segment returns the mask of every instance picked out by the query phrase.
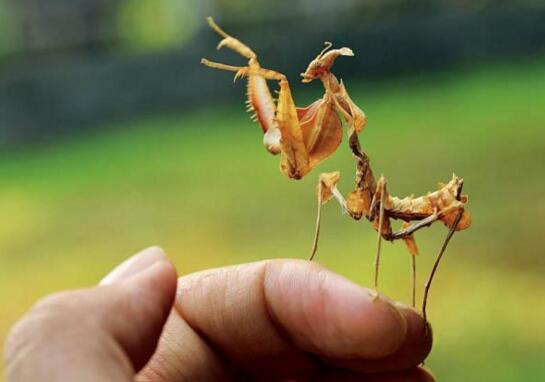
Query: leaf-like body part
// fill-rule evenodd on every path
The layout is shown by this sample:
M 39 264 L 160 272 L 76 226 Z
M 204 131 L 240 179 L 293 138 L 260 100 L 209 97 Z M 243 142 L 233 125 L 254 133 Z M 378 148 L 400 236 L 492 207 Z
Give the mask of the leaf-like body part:
M 281 149 L 281 133 L 275 115 L 276 108 L 265 78 L 259 75 L 250 74 L 248 81 L 247 96 L 249 101 L 247 101 L 250 111 L 254 111 L 258 123 L 265 134 L 263 140 L 264 145 L 271 154 L 276 155 L 280 153 Z
M 354 219 L 358 220 L 369 213 L 371 203 L 370 194 L 360 189 L 356 189 L 356 190 L 348 194 L 347 199 L 347 207 L 350 214 Z
M 409 235 L 403 239 L 408 249 L 409 253 L 413 256 L 417 256 L 419 252 L 418 249 L 415 239 L 413 235 Z M 411 226 L 409 222 L 405 222 L 402 227 L 405 229 Z
M 470 227 L 472 223 L 472 218 L 470 213 L 468 210 L 464 210 L 462 217 L 457 226 L 456 231 L 461 231 L 466 229 Z M 452 228 L 452 227 L 456 220 L 458 215 L 458 210 L 455 210 L 449 213 L 442 216 L 441 220 L 447 227 Z
M 309 172 L 309 156 L 304 141 L 303 134 L 300 128 L 297 112 L 287 80 L 283 79 L 280 83 L 280 90 L 278 102 L 276 119 L 281 133 L 282 141 L 281 169 L 289 178 L 296 179 L 300 179 Z
M 350 128 L 354 128 L 357 134 L 361 132 L 366 125 L 368 120 L 365 114 L 353 101 L 350 97 L 343 83 L 340 84 L 341 93 L 342 97 L 339 101 L 345 110 L 351 115 L 353 124 Z M 345 118 L 347 123 L 351 122 Z
M 336 171 L 338 172 L 324 173 L 320 174 L 318 188 L 317 190 L 319 199 L 322 205 L 323 205 L 330 201 L 334 196 L 334 191 L 337 187 L 340 180 L 340 172 Z
M 323 99 L 315 102 L 305 109 L 299 109 L 298 112 L 301 128 L 306 148 L 309 154 L 309 166 L 311 169 L 332 155 L 337 149 L 341 143 L 343 134 L 341 121 L 334 108 L 333 104 Z

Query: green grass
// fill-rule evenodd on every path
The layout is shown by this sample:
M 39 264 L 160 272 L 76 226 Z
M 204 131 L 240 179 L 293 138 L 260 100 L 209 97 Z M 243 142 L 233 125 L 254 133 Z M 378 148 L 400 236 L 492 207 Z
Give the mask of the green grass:
M 278 171 L 278 158 L 270 157 L 261 146 L 261 134 L 244 113 L 242 103 L 233 107 L 221 107 L 108 127 L 91 135 L 26 152 L 10 154 L 0 158 L 0 289 L 0 342 L 4 340 L 9 327 L 40 297 L 57 290 L 93 285 L 116 264 L 135 251 L 155 243 L 166 248 L 182 274 L 205 268 L 276 257 L 304 258 L 309 255 L 315 212 L 314 187 L 319 171 L 342 170 L 342 191 L 349 192 L 354 176 L 353 162 L 345 145 L 333 158 L 300 182 L 286 180 Z M 464 177 L 474 223 L 471 229 L 455 236 L 432 291 L 430 313 L 436 338 L 435 350 L 427 363 L 442 381 L 524 381 L 545 379 L 545 364 L 540 361 L 545 347 L 545 285 L 541 238 L 545 227 L 545 104 L 545 61 L 506 66 L 487 66 L 386 82 L 347 84 L 354 98 L 371 118 L 360 138 L 377 174 L 385 173 L 392 194 L 420 194 L 435 188 L 436 182 L 449 180 L 453 171 Z M 317 261 L 361 283 L 370 284 L 375 236 L 370 224 L 356 223 L 341 215 L 333 203 L 325 208 L 322 241 Z M 403 301 L 409 301 L 409 258 L 402 243 L 384 247 L 381 290 Z M 433 227 L 417 235 L 422 254 L 419 258 L 421 285 L 446 232 L 443 227 Z M 303 96 L 317 95 L 317 88 Z

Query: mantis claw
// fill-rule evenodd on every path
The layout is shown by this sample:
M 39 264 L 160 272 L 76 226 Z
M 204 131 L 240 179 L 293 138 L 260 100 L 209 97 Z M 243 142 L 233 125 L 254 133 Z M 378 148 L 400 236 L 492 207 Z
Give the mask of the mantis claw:
M 234 41 L 233 41 L 234 39 L 230 37 L 227 37 L 220 41 L 220 42 L 215 49 L 220 50 L 223 48 L 227 46 L 228 47 L 231 43 L 232 45 Z
M 247 67 L 245 68 L 243 68 L 237 71 L 234 77 L 234 78 L 233 82 L 235 83 L 238 79 L 243 78 L 247 76 L 248 76 L 249 70 Z

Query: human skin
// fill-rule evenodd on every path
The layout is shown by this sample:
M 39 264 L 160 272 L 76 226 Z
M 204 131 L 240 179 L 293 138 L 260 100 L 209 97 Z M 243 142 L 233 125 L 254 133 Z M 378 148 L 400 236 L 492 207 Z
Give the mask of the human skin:
M 431 332 L 417 312 L 350 281 L 314 263 L 295 260 L 274 260 L 209 270 L 178 278 L 174 267 L 160 248 L 153 247 L 139 253 L 116 268 L 97 287 L 60 293 L 41 300 L 13 328 L 6 343 L 6 381 L 110 381 L 165 382 L 198 381 L 328 381 L 405 382 L 434 381 L 429 372 L 419 367 L 431 349 Z

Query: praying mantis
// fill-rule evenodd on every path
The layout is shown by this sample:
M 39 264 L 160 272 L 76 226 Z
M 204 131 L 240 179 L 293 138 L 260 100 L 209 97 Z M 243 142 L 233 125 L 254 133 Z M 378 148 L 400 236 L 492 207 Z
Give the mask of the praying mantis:
M 354 56 L 353 50 L 346 47 L 334 50 L 331 43 L 326 42 L 326 46 L 301 75 L 303 83 L 320 80 L 324 88 L 324 96 L 307 107 L 299 108 L 295 105 L 287 77 L 283 73 L 261 67 L 255 52 L 249 47 L 220 28 L 212 18 L 207 18 L 209 25 L 222 39 L 217 48 L 229 48 L 249 60 L 246 66 L 233 66 L 202 59 L 201 63 L 210 68 L 234 72 L 236 79 L 247 78 L 247 106 L 264 133 L 263 144 L 269 153 L 280 156 L 280 169 L 289 179 L 301 179 L 333 154 L 341 144 L 343 136 L 343 120 L 348 131 L 348 145 L 355 160 L 356 173 L 354 190 L 344 197 L 338 188 L 340 172 L 320 173 L 317 189 L 317 217 L 311 257 L 312 262 L 317 251 L 320 232 L 322 207 L 334 198 L 339 203 L 344 213 L 356 220 L 367 219 L 377 232 L 374 286 L 378 291 L 378 278 L 382 240 L 390 241 L 404 240 L 412 259 L 412 301 L 414 306 L 416 302 L 416 257 L 419 252 L 413 235 L 419 230 L 440 220 L 449 230 L 426 283 L 422 307 L 423 316 L 427 320 L 426 308 L 430 287 L 442 257 L 454 233 L 468 228 L 471 224 L 471 216 L 465 207 L 469 196 L 462 194 L 463 180 L 455 175 L 447 184 L 439 184 L 439 190 L 419 197 L 412 196 L 401 198 L 390 195 L 385 177 L 375 178 L 367 155 L 362 149 L 358 136 L 367 124 L 367 116 L 351 99 L 344 84 L 330 71 L 337 58 Z M 278 99 L 274 99 L 266 81 L 276 81 L 279 85 Z M 391 220 L 402 220 L 404 225 L 397 231 L 393 231 Z

